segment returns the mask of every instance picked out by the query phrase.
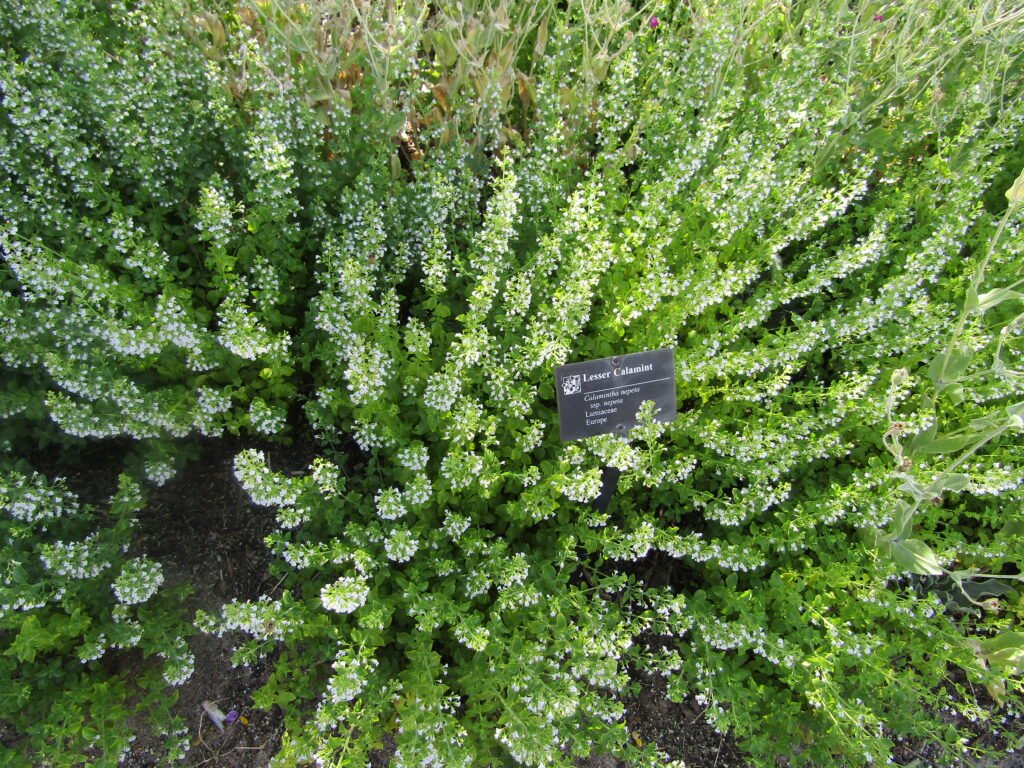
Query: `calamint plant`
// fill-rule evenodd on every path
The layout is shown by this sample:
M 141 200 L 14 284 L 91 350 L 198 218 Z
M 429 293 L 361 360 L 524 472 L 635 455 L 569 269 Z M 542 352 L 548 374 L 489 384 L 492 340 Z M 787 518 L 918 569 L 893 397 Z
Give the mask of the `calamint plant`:
M 127 559 L 137 515 L 146 502 L 140 485 L 128 475 L 121 475 L 117 489 L 105 510 L 83 505 L 62 479 L 53 481 L 25 466 L 0 460 L 0 562 L 4 563 L 0 591 L 0 671 L 5 686 L 0 701 L 0 720 L 13 726 L 21 738 L 0 748 L 5 766 L 80 765 L 84 759 L 97 759 L 114 766 L 137 736 L 128 718 L 137 711 L 147 714 L 153 725 L 169 734 L 169 754 L 188 749 L 184 722 L 169 712 L 175 698 L 167 690 L 184 682 L 192 675 L 194 660 L 182 636 L 188 632 L 180 611 L 181 590 L 161 590 L 164 578 L 160 564 L 144 556 Z M 112 671 L 119 655 L 135 650 L 154 660 L 137 680 L 128 681 Z
M 398 182 L 384 168 L 355 177 L 320 251 L 304 361 L 317 386 L 304 411 L 328 450 L 304 478 L 280 474 L 256 451 L 238 456 L 236 474 L 256 501 L 277 507 L 281 530 L 267 541 L 280 554 L 285 593 L 227 607 L 208 627 L 251 635 L 236 653 L 241 664 L 279 649 L 277 669 L 261 700 L 293 711 L 278 763 L 360 764 L 385 732 L 395 735 L 397 764 L 560 765 L 599 749 L 639 762 L 665 759 L 627 739 L 621 706 L 631 664 L 663 674 L 674 697 L 694 696 L 712 723 L 739 736 L 755 764 L 864 764 L 889 760 L 899 740 L 927 740 L 959 756 L 963 734 L 929 714 L 953 708 L 970 722 L 991 717 L 968 693 L 971 682 L 1015 688 L 1006 643 L 992 638 L 1017 615 L 953 613 L 938 593 L 915 588 L 913 561 L 880 547 L 874 534 L 894 521 L 892 425 L 900 387 L 947 348 L 966 282 L 1006 206 L 997 197 L 1024 120 L 1016 94 L 1020 28 L 1009 9 L 905 8 L 722 5 L 657 10 L 658 24 L 638 28 L 589 93 L 580 70 L 578 8 L 550 18 L 552 36 L 537 68 L 530 135 L 494 157 L 493 171 L 481 177 L 462 148 L 419 134 L 431 151 Z M 682 415 L 670 425 L 648 419 L 626 438 L 603 436 L 562 446 L 556 436 L 552 369 L 562 362 L 674 346 Z M 1003 523 L 1019 492 L 1020 455 L 1012 440 L 987 440 L 968 540 L 979 573 L 1017 572 L 1018 534 Z M 592 508 L 605 466 L 621 470 L 618 493 L 605 513 Z M 1019 264 L 1018 219 L 1010 212 L 1000 261 Z M 914 521 L 925 530 L 959 530 L 940 513 L 932 503 Z M 977 389 L 978 407 L 1005 413 L 1010 384 L 992 401 Z M 590 148 L 580 156 L 562 151 L 567 133 Z M 983 56 L 985 67 L 963 67 L 959 55 Z M 928 425 L 907 414 L 908 435 Z
M 278 524 L 268 538 L 279 588 L 198 616 L 199 628 L 231 639 L 238 665 L 267 659 L 274 670 L 255 701 L 284 711 L 285 731 L 275 765 L 359 766 L 392 740 L 394 766 L 570 766 L 586 755 L 608 754 L 642 767 L 671 760 L 629 732 L 624 708 L 635 670 L 663 675 L 671 698 L 695 700 L 709 723 L 736 736 L 754 765 L 867 765 L 892 760 L 902 742 L 930 742 L 948 764 L 981 750 L 968 729 L 1007 725 L 1020 709 L 1022 615 L 1021 299 L 1024 11 L 1009 3 L 904 2 L 502 3 L 241 2 L 233 4 L 7 0 L 0 16 L 0 653 L 0 724 L 17 734 L 2 756 L 17 765 L 116 764 L 130 747 L 128 717 L 140 708 L 175 734 L 168 758 L 180 757 L 188 741 L 166 692 L 188 680 L 193 665 L 170 572 L 132 540 L 147 485 L 165 483 L 183 462 L 189 437 L 279 439 L 311 429 L 320 450 L 305 472 L 284 472 L 261 441 L 234 457 L 235 478 Z M 664 347 L 675 349 L 679 418 L 664 424 L 648 404 L 631 433 L 559 442 L 553 369 L 567 362 Z M 84 448 L 129 450 L 128 468 L 109 502 L 84 503 L 58 472 Z M 136 650 L 152 661 L 139 689 L 115 673 L 120 655 Z M 592 504 L 615 470 L 619 482 L 607 508 Z M 983 708 L 972 692 L 985 687 L 998 706 Z

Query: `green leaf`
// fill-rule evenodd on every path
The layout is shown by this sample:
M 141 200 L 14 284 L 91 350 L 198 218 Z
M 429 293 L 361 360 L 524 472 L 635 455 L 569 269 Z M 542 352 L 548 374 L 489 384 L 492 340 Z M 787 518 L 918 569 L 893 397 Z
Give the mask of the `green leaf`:
M 941 353 L 932 360 L 929 367 L 929 378 L 938 389 L 942 390 L 957 379 L 965 372 L 973 357 L 973 351 L 962 345 L 946 352 Z
M 986 579 L 981 581 L 965 580 L 961 585 L 963 590 L 974 600 L 979 601 L 987 597 L 993 596 L 998 597 L 1006 594 L 1014 589 L 1012 585 L 997 579 Z
M 973 312 L 978 308 L 980 301 L 977 291 L 974 285 L 971 285 L 968 289 L 965 304 L 965 310 L 968 312 Z
M 975 309 L 979 312 L 982 312 L 999 305 L 1005 301 L 1013 299 L 1024 298 L 1024 294 L 1005 288 L 1000 288 L 978 295 L 978 303 Z
M 907 477 L 903 480 L 898 489 L 910 494 L 917 500 L 923 500 L 926 496 L 926 491 L 915 479 Z
M 19 661 L 31 663 L 35 661 L 37 652 L 48 647 L 47 634 L 43 629 L 37 616 L 28 616 L 19 633 L 8 649 L 3 653 L 10 656 L 15 656 Z
M 922 445 L 928 444 L 935 439 L 938 429 L 938 420 L 934 419 L 926 429 L 913 436 L 907 447 L 908 453 L 912 454 L 920 449 Z M 922 407 L 926 412 L 931 411 L 934 407 L 934 401 L 931 397 L 926 395 L 922 399 Z
M 937 454 L 952 453 L 963 449 L 977 441 L 979 437 L 975 434 L 970 434 L 948 435 L 940 435 L 929 441 L 923 442 L 917 447 L 917 451 L 926 454 Z
M 913 507 L 908 503 L 901 500 L 897 504 L 893 520 L 893 527 L 896 539 L 902 539 L 910 533 L 912 529 L 913 515 Z
M 1000 530 L 998 538 L 1002 539 L 1010 537 L 1017 537 L 1024 536 L 1024 521 L 1016 520 L 1008 520 Z
M 1008 668 L 1018 673 L 1024 670 L 1024 632 L 1011 631 L 1002 633 L 994 637 L 981 640 L 978 644 L 981 649 L 983 658 L 991 665 Z
M 908 539 L 908 540 L 891 542 L 891 554 L 896 563 L 913 573 L 928 575 L 942 575 L 943 570 L 939 563 L 935 554 L 930 547 L 920 540 Z
M 443 67 L 451 67 L 458 59 L 458 52 L 454 44 L 449 38 L 448 34 L 443 30 L 436 30 L 427 38 L 439 64 Z
M 957 493 L 962 491 L 968 487 L 970 479 L 966 474 L 954 473 L 953 474 L 941 476 L 928 486 L 924 493 L 931 496 L 941 495 L 944 491 L 949 491 Z

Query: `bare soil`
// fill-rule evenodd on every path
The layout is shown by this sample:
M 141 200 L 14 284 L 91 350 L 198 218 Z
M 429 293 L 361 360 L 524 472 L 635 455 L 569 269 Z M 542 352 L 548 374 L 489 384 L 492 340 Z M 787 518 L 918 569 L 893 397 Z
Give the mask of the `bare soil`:
M 196 609 L 216 614 L 224 603 L 273 593 L 276 588 L 268 571 L 270 556 L 263 539 L 276 525 L 272 511 L 251 504 L 233 474 L 233 456 L 244 447 L 231 441 L 203 444 L 201 457 L 161 488 L 151 490 L 148 507 L 141 513 L 138 546 L 163 565 L 167 586 L 188 585 L 193 592 L 188 599 L 188 619 L 194 618 Z M 231 638 L 196 633 L 188 641 L 195 658 L 195 670 L 191 678 L 178 688 L 179 697 L 173 711 L 188 722 L 191 744 L 186 765 L 219 768 L 243 768 L 268 765 L 280 744 L 283 721 L 280 711 L 263 711 L 252 706 L 252 694 L 265 683 L 272 669 L 272 660 L 249 667 L 233 667 Z M 163 735 L 143 730 L 123 764 L 129 768 L 146 768 L 157 765 L 163 750 Z M 234 710 L 239 718 L 219 732 L 204 711 L 202 702 L 209 701 L 226 714 Z

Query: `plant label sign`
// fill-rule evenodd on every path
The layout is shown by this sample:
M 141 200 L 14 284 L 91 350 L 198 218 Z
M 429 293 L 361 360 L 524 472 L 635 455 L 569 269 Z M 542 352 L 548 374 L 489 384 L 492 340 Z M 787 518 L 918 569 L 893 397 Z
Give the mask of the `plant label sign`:
M 555 372 L 555 381 L 561 440 L 567 441 L 607 433 L 625 433 L 638 424 L 636 414 L 644 401 L 654 401 L 657 421 L 673 421 L 677 415 L 674 356 L 673 347 L 558 366 Z

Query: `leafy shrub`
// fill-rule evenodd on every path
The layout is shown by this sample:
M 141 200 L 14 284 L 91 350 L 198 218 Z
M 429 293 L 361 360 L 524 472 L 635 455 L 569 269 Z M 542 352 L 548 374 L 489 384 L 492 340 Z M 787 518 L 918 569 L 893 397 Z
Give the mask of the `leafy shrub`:
M 0 477 L 0 549 L 5 574 L 0 589 L 0 672 L 5 682 L 4 696 L 0 696 L 0 719 L 13 726 L 21 739 L 2 751 L 6 765 L 79 765 L 98 758 L 113 766 L 135 738 L 128 717 L 138 709 L 148 714 L 155 726 L 168 734 L 168 750 L 182 754 L 188 747 L 184 724 L 169 711 L 176 697 L 166 695 L 167 686 L 179 685 L 191 676 L 194 662 L 184 638 L 188 631 L 180 614 L 181 590 L 162 590 L 162 566 L 143 555 L 127 560 L 136 513 L 145 505 L 140 485 L 124 474 L 108 508 L 101 511 L 80 503 L 62 480 L 53 481 L 21 467 L 6 467 Z M 131 682 L 109 672 L 116 656 L 136 650 L 162 660 Z
M 280 505 L 281 533 L 270 538 L 294 577 L 282 599 L 228 606 L 219 626 L 255 636 L 238 654 L 244 661 L 285 641 L 264 704 L 317 700 L 310 729 L 296 711 L 280 761 L 358 760 L 394 722 L 400 763 L 483 764 L 498 760 L 497 745 L 522 764 L 559 764 L 594 748 L 626 750 L 616 702 L 629 661 L 662 670 L 676 695 L 698 694 L 714 723 L 734 730 L 766 765 L 782 752 L 799 760 L 853 763 L 887 758 L 895 735 L 931 738 L 957 750 L 960 736 L 913 712 L 948 705 L 938 685 L 951 663 L 987 679 L 965 633 L 986 631 L 950 621 L 938 600 L 896 588 L 906 564 L 871 538 L 895 517 L 882 441 L 892 419 L 891 371 L 926 365 L 947 341 L 962 261 L 984 243 L 993 225 L 980 202 L 999 173 L 1022 117 L 992 74 L 947 66 L 935 70 L 958 98 L 915 90 L 886 64 L 886 55 L 911 57 L 917 72 L 932 66 L 935 37 L 972 27 L 969 16 L 945 18 L 936 31 L 910 16 L 843 15 L 844 37 L 834 38 L 834 18 L 809 12 L 771 27 L 726 7 L 681 14 L 612 62 L 592 114 L 595 146 L 589 169 L 556 164 L 564 105 L 544 90 L 564 63 L 556 47 L 539 73 L 532 140 L 509 155 L 487 195 L 456 151 L 435 151 L 407 186 L 366 174 L 346 194 L 342 225 L 320 253 L 309 365 L 319 385 L 307 415 L 328 446 L 350 434 L 366 457 L 355 475 L 340 454 L 327 457 L 303 480 L 274 474 L 254 452 L 238 457 L 238 477 L 260 503 Z M 689 411 L 668 427 L 651 422 L 624 441 L 606 436 L 563 447 L 554 438 L 552 367 L 561 362 L 665 345 L 677 347 L 678 386 Z M 641 589 L 623 565 L 656 553 L 683 562 L 691 591 Z M 621 469 L 620 494 L 607 515 L 585 506 L 600 490 L 601 466 Z M 830 66 L 838 58 L 869 67 L 880 93 L 866 94 Z M 972 489 L 983 495 L 985 471 L 1018 466 L 1011 447 L 988 456 Z M 579 48 L 565 19 L 555 35 L 566 58 Z M 969 45 L 1010 45 L 1007 26 Z M 767 66 L 745 46 L 764 43 L 781 64 Z M 1011 539 L 983 568 L 1014 562 Z M 333 670 L 311 679 L 309 665 L 327 654 Z M 880 129 L 854 133 L 855 120 Z
M 304 478 L 276 472 L 256 450 L 238 455 L 235 472 L 256 503 L 276 507 L 281 530 L 269 537 L 286 591 L 200 618 L 206 630 L 249 634 L 236 657 L 240 664 L 277 650 L 275 670 L 258 703 L 286 709 L 288 732 L 277 763 L 357 764 L 393 731 L 400 765 L 570 765 L 575 757 L 605 750 L 645 765 L 664 759 L 627 739 L 621 700 L 631 665 L 664 673 L 673 697 L 695 695 L 716 727 L 734 730 L 757 761 L 857 765 L 889 758 L 895 738 L 927 738 L 958 752 L 962 737 L 934 714 L 946 707 L 983 719 L 951 667 L 1006 701 L 1019 687 L 1020 468 L 1019 211 L 1000 197 L 1021 164 L 1020 14 L 952 4 L 716 3 L 638 11 L 620 3 L 537 5 L 517 17 L 500 2 L 473 5 L 465 22 L 444 2 L 428 15 L 410 6 L 247 3 L 220 13 L 30 6 L 4 19 L 3 232 L 4 412 L 18 445 L 48 417 L 70 436 L 144 439 L 147 474 L 157 482 L 171 472 L 172 437 L 229 430 L 279 435 L 300 409 L 324 448 Z M 629 436 L 558 442 L 552 368 L 567 361 L 673 346 L 682 414 L 669 426 L 645 417 Z M 622 472 L 611 508 L 593 508 L 607 466 Z M 145 561 L 119 561 L 116 568 L 152 575 Z

